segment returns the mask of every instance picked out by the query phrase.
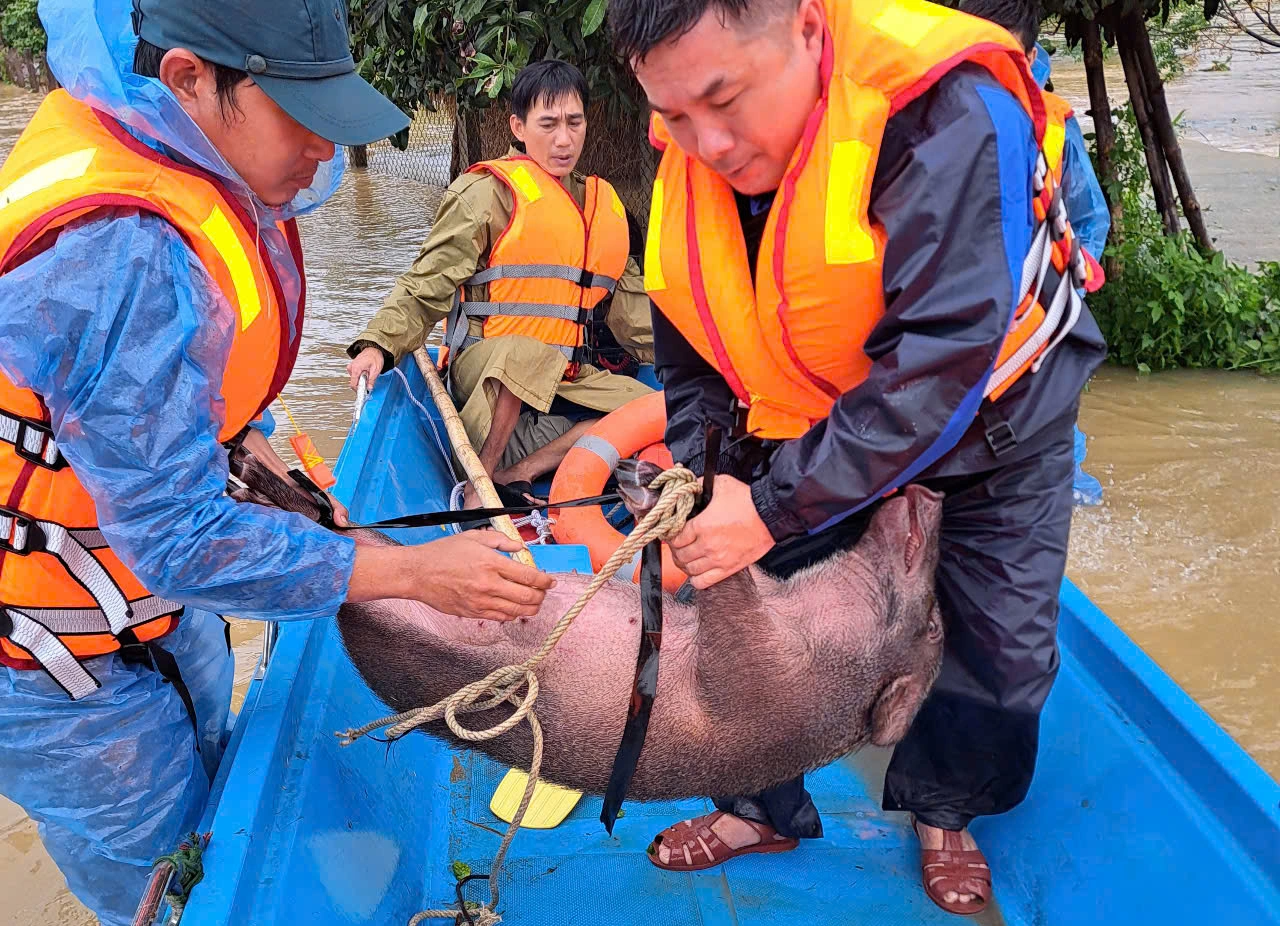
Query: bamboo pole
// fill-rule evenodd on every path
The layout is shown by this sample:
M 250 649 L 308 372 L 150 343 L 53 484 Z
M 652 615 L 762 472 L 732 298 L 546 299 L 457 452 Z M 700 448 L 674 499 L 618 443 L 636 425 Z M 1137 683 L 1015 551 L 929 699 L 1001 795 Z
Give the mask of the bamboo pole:
M 451 443 L 465 471 L 484 507 L 495 508 L 503 506 L 490 478 L 470 442 L 461 418 L 441 380 L 433 360 L 423 347 L 412 352 L 414 359 L 429 388 L 433 399 L 445 425 Z M 493 527 L 511 539 L 524 543 L 510 516 L 502 515 L 489 520 Z M 517 560 L 529 566 L 535 566 L 532 553 L 524 546 L 516 555 Z

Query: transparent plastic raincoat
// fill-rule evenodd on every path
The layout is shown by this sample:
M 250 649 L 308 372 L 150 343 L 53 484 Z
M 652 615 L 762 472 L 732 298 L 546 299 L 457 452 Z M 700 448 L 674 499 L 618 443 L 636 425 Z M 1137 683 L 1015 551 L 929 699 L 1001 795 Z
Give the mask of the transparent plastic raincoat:
M 177 631 L 159 642 L 174 655 L 194 700 L 200 740 L 198 753 L 190 720 L 176 691 L 151 668 L 125 665 L 116 654 L 92 659 L 88 667 L 103 687 L 74 703 L 43 672 L 0 670 L 0 790 L 39 823 L 43 842 L 78 897 L 108 926 L 130 923 L 154 857 L 169 851 L 200 818 L 224 743 L 234 668 L 224 615 L 277 620 L 318 618 L 331 614 L 346 596 L 355 546 L 299 516 L 235 503 L 226 496 L 227 456 L 217 439 L 223 407 L 217 397 L 230 344 L 230 327 L 207 322 L 230 310 L 216 286 L 173 228 L 155 216 L 103 210 L 68 225 L 53 247 L 0 277 L 0 367 L 14 382 L 40 394 L 50 408 L 57 444 L 97 504 L 103 532 L 114 550 L 152 592 L 188 606 Z M 336 190 L 344 168 L 341 151 L 318 171 L 313 185 L 282 210 L 258 202 L 161 83 L 132 75 L 131 0 L 41 0 L 38 11 L 48 33 L 50 69 L 71 95 L 111 114 L 148 145 L 217 175 L 243 198 L 280 272 L 295 327 L 301 276 L 274 222 L 315 209 Z
M 1067 121 L 1064 162 L 1065 180 L 1065 200 L 1070 221 L 1086 250 L 1100 261 L 1110 228 L 1109 210 L 1092 165 L 1078 121 L 1074 116 Z M 1102 502 L 1102 487 L 1096 478 L 1083 472 L 1082 465 L 1086 455 L 1086 438 L 1077 425 L 1074 434 L 1074 455 L 1073 498 L 1077 505 L 1097 505 Z M 1050 58 L 1044 48 L 1037 42 L 1036 56 L 1032 64 L 1032 73 L 1039 86 L 1044 87 L 1051 75 Z

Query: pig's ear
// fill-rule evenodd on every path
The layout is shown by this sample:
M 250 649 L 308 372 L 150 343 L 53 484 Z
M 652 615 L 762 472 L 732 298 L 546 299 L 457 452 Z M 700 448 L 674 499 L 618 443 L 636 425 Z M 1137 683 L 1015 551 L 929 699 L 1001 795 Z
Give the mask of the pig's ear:
M 924 694 L 918 681 L 914 675 L 905 675 L 897 678 L 882 692 L 872 710 L 871 742 L 875 745 L 884 747 L 894 745 L 906 735 Z

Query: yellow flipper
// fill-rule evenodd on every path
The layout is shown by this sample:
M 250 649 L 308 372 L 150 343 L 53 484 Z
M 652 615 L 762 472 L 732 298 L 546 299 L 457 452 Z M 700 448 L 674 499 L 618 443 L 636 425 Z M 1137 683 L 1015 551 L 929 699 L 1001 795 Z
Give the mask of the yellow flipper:
M 581 797 L 581 793 L 542 781 L 538 781 L 528 808 L 522 822 L 522 828 L 539 829 L 550 829 L 560 824 L 574 808 Z M 510 823 L 514 817 L 527 786 L 528 776 L 522 771 L 510 769 L 495 791 L 490 803 L 490 810 L 502 821 Z

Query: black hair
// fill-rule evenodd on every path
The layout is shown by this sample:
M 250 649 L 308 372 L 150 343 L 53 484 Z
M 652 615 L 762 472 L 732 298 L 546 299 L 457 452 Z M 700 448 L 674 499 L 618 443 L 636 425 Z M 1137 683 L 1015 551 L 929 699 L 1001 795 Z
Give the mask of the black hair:
M 1030 54 L 1037 41 L 1041 17 L 1040 0 L 962 0 L 961 11 L 987 20 L 1004 28 L 1023 44 L 1024 51 Z
M 678 39 L 693 29 L 706 13 L 715 12 L 722 18 L 720 22 L 751 25 L 772 20 L 776 15 L 797 9 L 798 0 L 610 0 L 608 16 L 614 50 L 622 59 L 642 61 L 653 48 L 667 41 Z
M 212 63 L 215 79 L 215 88 L 221 112 L 225 120 L 228 108 L 239 111 L 236 105 L 236 89 L 249 78 L 248 72 L 218 64 Z M 133 73 L 141 77 L 159 79 L 161 63 L 168 50 L 163 49 L 145 40 L 139 39 L 134 55 Z
M 567 95 L 577 95 L 585 110 L 588 103 L 588 85 L 585 77 L 577 67 L 565 61 L 554 59 L 546 59 L 527 66 L 518 73 L 511 92 L 511 110 L 522 122 L 526 120 L 529 112 L 539 101 L 549 105 Z

